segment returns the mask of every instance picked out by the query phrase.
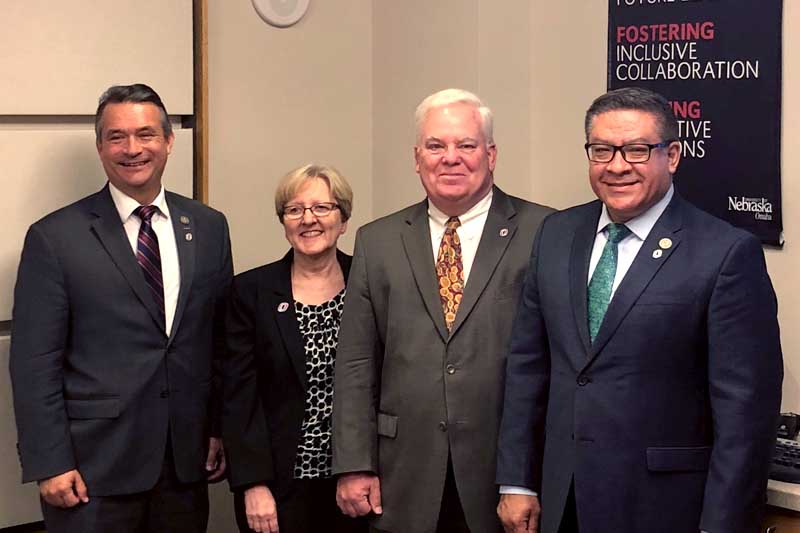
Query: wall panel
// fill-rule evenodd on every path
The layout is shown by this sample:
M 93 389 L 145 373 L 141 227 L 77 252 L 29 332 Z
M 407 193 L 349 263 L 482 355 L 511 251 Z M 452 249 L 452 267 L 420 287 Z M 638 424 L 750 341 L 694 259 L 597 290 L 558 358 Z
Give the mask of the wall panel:
M 8 372 L 2 371 L 0 375 L 0 483 L 10 487 L 0 499 L 0 529 L 26 522 L 34 522 L 42 519 L 38 496 L 38 487 L 34 484 L 20 485 L 21 475 L 16 447 L 16 427 L 13 414 L 10 380 Z M 8 369 L 10 337 L 6 336 L 0 336 L 0 368 Z
M 154 87 L 160 94 L 171 114 L 192 115 L 193 109 L 192 0 L 121 0 L 110 2 L 75 0 L 64 2 L 48 0 L 3 0 L 0 12 L 0 68 L 4 79 L 0 86 L 0 115 L 93 115 L 100 91 L 113 84 L 126 84 L 143 81 Z
M 7 199 L 14 199 L 4 206 L 2 213 L 3 221 L 0 242 L 0 320 L 10 320 L 13 288 L 25 233 L 29 225 L 53 210 L 73 202 L 101 188 L 106 179 L 96 151 L 93 130 L 0 130 L 0 158 L 6 165 L 4 172 L 9 178 L 3 189 Z M 164 174 L 164 184 L 167 189 L 192 197 L 192 130 L 177 129 L 173 151 Z

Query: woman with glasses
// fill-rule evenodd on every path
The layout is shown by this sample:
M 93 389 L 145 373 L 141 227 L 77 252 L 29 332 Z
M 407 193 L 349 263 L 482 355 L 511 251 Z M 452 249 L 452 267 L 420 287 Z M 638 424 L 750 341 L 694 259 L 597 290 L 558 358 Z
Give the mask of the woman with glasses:
M 337 240 L 346 230 L 352 207 L 352 191 L 346 180 L 332 167 L 308 164 L 287 174 L 280 182 L 275 193 L 275 209 L 291 248 L 281 260 L 237 275 L 232 286 L 226 329 L 228 350 L 224 373 L 223 439 L 229 463 L 229 481 L 234 494 L 236 518 L 240 531 L 295 533 L 327 531 L 336 532 L 366 532 L 366 522 L 341 515 L 335 500 L 336 481 L 331 477 L 331 419 L 334 364 L 340 319 L 351 257 L 337 250 Z

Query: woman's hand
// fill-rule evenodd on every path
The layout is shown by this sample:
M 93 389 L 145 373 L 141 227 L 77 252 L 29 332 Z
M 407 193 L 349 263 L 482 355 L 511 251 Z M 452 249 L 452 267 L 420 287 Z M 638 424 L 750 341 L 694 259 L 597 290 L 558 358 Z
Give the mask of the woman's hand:
M 276 504 L 273 496 L 269 488 L 264 485 L 257 485 L 246 490 L 244 494 L 245 509 L 248 525 L 251 529 L 259 533 L 277 533 L 279 530 L 278 525 Z

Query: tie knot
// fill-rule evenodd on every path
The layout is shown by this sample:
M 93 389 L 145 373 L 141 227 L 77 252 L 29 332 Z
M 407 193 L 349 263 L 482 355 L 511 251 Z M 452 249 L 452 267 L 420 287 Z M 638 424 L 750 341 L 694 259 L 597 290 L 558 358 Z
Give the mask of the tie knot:
M 622 224 L 609 223 L 606 227 L 608 233 L 607 240 L 612 243 L 617 244 L 631 233 L 630 229 L 626 225 Z
M 152 217 L 155 213 L 159 211 L 158 207 L 153 205 L 146 206 L 140 206 L 135 209 L 133 213 L 137 216 L 144 222 L 149 222 Z
M 448 219 L 445 225 L 446 229 L 451 231 L 455 231 L 459 226 L 460 228 L 461 223 L 458 217 L 453 216 Z

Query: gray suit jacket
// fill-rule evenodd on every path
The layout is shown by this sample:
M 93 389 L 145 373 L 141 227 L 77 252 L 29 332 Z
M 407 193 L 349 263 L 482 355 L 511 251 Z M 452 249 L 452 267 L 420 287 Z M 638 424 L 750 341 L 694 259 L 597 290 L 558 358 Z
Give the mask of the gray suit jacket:
M 184 482 L 203 480 L 208 436 L 219 431 L 213 366 L 221 351 L 225 292 L 232 275 L 228 227 L 223 215 L 195 201 L 167 192 L 166 197 L 175 233 L 180 266 L 181 284 L 172 329 L 169 336 L 145 281 L 107 187 L 32 224 L 26 237 L 16 285 L 11 344 L 11 370 L 23 481 L 39 480 L 78 468 L 92 496 L 134 493 L 152 488 L 161 471 L 170 434 L 177 476 Z
M 373 522 L 376 527 L 393 532 L 426 532 L 435 530 L 450 453 L 460 496 L 468 524 L 476 532 L 500 531 L 495 512 L 498 496 L 494 482 L 496 441 L 501 411 L 505 358 L 512 322 L 535 232 L 550 209 L 508 196 L 495 187 L 492 203 L 452 332 L 448 335 L 440 302 L 425 201 L 362 227 L 358 232 L 343 316 L 336 364 L 333 429 L 334 473 L 369 471 L 380 475 L 384 513 Z

